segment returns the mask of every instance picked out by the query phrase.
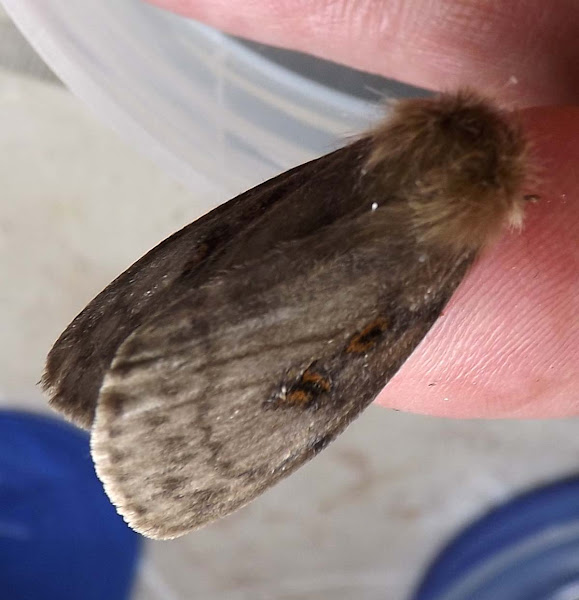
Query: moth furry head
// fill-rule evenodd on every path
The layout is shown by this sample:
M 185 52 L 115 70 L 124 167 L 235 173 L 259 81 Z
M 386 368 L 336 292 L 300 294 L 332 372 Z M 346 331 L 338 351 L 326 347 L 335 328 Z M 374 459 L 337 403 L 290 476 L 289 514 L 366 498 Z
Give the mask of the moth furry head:
M 499 234 L 503 226 L 520 227 L 522 223 L 524 198 L 521 189 L 526 180 L 527 146 L 520 127 L 513 116 L 472 91 L 465 90 L 452 94 L 442 94 L 434 99 L 406 100 L 395 105 L 393 114 L 372 133 L 373 147 L 366 166 L 376 174 L 378 185 L 388 189 L 398 189 L 400 199 L 410 211 L 413 227 L 420 241 L 458 251 L 478 249 Z M 388 165 L 388 169 L 380 169 L 381 165 Z M 401 168 L 391 168 L 398 163 Z

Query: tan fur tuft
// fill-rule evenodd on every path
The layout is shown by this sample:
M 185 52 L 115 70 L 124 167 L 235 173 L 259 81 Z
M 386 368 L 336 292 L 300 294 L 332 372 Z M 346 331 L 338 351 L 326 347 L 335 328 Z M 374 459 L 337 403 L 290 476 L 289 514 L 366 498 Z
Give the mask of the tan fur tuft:
M 473 92 L 465 90 L 454 94 L 442 94 L 436 99 L 405 100 L 395 105 L 393 115 L 373 133 L 374 147 L 366 166 L 376 174 L 378 185 L 388 189 L 397 189 L 403 206 L 410 209 L 409 217 L 420 241 L 439 245 L 458 251 L 479 249 L 496 237 L 505 226 L 521 227 L 525 200 L 522 189 L 527 177 L 527 146 L 520 127 L 513 115 L 496 107 L 492 102 Z

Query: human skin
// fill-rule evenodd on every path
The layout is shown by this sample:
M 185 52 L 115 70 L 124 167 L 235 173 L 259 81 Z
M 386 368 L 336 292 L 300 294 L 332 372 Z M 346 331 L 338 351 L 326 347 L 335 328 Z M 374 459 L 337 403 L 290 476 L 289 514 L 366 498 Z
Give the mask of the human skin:
M 531 161 L 538 174 L 527 192 L 539 194 L 539 201 L 528 205 L 524 231 L 507 233 L 481 256 L 430 333 L 376 400 L 379 404 L 407 411 L 451 417 L 520 418 L 564 417 L 579 414 L 579 142 L 579 81 L 579 8 L 575 0 L 557 0 L 547 3 L 537 0 L 454 0 L 148 0 L 237 35 L 306 52 L 431 89 L 449 89 L 469 85 L 511 106 L 521 107 L 520 118 L 532 146 Z

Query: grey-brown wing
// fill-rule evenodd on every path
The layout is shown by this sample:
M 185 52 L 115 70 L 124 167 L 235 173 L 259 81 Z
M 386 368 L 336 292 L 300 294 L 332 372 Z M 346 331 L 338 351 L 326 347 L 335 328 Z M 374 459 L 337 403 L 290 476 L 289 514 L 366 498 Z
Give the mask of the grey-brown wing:
M 364 213 L 320 229 L 316 234 L 277 246 L 275 251 L 219 274 L 146 321 L 121 344 L 103 382 L 92 437 L 93 460 L 110 497 L 132 528 L 155 538 L 173 538 L 227 514 L 246 503 L 317 453 L 371 402 L 427 332 L 467 270 L 473 256 L 467 255 L 451 262 L 424 252 L 409 235 L 400 234 L 395 212 L 386 205 L 373 212 L 368 205 Z
M 367 139 L 295 168 L 249 191 L 221 206 L 178 232 L 157 246 L 116 279 L 83 310 L 56 341 L 48 357 L 42 382 L 50 397 L 52 406 L 81 427 L 91 428 L 99 391 L 104 376 L 119 346 L 128 335 L 149 317 L 203 282 L 215 270 L 229 268 L 261 255 L 281 240 L 287 240 L 307 234 L 351 210 L 359 199 L 355 192 L 360 166 L 367 153 Z M 351 190 L 337 199 L 334 190 Z

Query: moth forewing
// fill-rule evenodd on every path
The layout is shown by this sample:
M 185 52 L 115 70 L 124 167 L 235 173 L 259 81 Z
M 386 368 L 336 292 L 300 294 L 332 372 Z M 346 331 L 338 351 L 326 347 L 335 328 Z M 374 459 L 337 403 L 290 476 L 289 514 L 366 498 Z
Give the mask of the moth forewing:
M 400 102 L 389 120 L 358 142 L 290 171 L 224 205 L 163 243 L 111 284 L 73 323 L 51 351 L 44 380 L 56 406 L 92 430 L 92 450 L 97 472 L 114 504 L 133 528 L 155 538 L 173 538 L 223 516 L 245 504 L 321 450 L 371 402 L 424 337 L 481 249 L 521 210 L 525 146 L 520 130 L 509 115 L 473 93 L 462 92 L 433 99 Z M 88 375 L 68 373 L 84 367 Z

